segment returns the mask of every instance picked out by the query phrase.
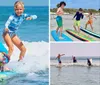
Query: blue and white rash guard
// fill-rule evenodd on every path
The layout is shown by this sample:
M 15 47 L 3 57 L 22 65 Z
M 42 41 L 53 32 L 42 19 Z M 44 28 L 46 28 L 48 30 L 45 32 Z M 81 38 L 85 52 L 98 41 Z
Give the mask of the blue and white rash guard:
M 28 17 L 32 17 L 32 19 L 36 19 L 38 17 L 35 15 L 31 15 L 25 14 L 23 13 L 22 15 L 18 16 L 16 14 L 12 14 L 7 21 L 5 25 L 6 26 L 4 27 L 9 29 L 9 32 L 15 32 L 19 27 L 24 20 Z

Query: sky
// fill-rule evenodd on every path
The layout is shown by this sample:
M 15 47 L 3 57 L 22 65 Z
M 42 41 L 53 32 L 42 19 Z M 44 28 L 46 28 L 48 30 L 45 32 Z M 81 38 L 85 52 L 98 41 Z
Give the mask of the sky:
M 87 57 L 96 56 L 100 56 L 100 43 L 51 43 L 50 54 L 51 58 L 52 56 L 56 56 L 59 54 L 57 53 L 63 54 L 63 53 L 67 56 L 73 56 L 71 55 L 78 56 L 87 56 L 85 57 L 89 56 Z
M 19 1 L 23 1 L 26 7 L 27 6 L 48 6 L 49 2 L 48 0 L 21 0 Z M 0 5 L 1 6 L 13 6 L 15 2 L 16 1 L 18 0 L 1 0 Z
M 62 1 L 65 1 L 67 5 L 66 7 L 69 8 L 86 8 L 86 9 L 90 8 L 95 9 L 99 9 L 100 7 L 100 0 L 51 0 L 50 5 L 51 3 L 50 7 L 52 8 L 55 8 L 57 6 L 55 5 Z

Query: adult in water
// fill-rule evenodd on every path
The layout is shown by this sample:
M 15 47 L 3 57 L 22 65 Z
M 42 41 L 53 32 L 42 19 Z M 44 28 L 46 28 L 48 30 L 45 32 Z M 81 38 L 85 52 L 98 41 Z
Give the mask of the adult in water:
M 59 55 L 55 58 L 58 59 L 58 62 L 60 66 L 62 64 L 61 60 L 61 56 L 66 55 L 64 54 L 57 54 Z

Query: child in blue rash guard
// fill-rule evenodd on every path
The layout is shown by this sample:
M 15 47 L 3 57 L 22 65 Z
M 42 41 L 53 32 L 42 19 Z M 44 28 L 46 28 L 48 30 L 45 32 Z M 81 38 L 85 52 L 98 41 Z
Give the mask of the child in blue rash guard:
M 15 13 L 10 16 L 5 25 L 5 28 L 3 34 L 4 42 L 5 40 L 7 47 L 8 45 L 8 54 L 7 54 L 9 58 L 9 61 L 12 54 L 14 48 L 13 44 L 21 51 L 19 56 L 19 60 L 18 61 L 22 60 L 26 52 L 26 49 L 24 45 L 17 35 L 16 33 L 16 29 L 17 31 L 19 27 L 24 20 L 30 20 L 35 19 L 38 17 L 35 15 L 30 15 L 23 13 L 24 11 L 24 6 L 23 2 L 19 1 L 16 1 L 14 5 L 14 7 Z
M 80 7 L 78 12 L 76 12 L 76 13 L 73 18 L 73 19 L 76 18 L 74 22 L 74 25 L 73 26 L 76 32 L 77 31 L 79 33 L 80 33 L 80 20 L 83 19 L 84 16 L 82 12 L 83 12 L 83 9 L 81 8 Z M 78 31 L 76 28 L 77 25 L 78 29 Z

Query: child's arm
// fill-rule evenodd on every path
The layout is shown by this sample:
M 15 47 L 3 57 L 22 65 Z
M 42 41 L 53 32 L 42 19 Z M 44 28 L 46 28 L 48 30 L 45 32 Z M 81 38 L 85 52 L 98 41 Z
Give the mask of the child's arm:
M 36 15 L 32 15 L 24 14 L 25 19 L 28 20 L 37 19 L 37 16 Z
M 84 16 L 82 12 L 82 17 L 81 17 L 83 20 Z
M 93 18 L 97 19 L 94 15 Z
M 76 13 L 73 18 L 74 19 L 77 15 L 77 11 Z
M 62 56 L 66 54 L 64 54 L 59 55 Z
M 11 15 L 8 19 L 5 25 L 5 32 L 8 32 L 9 31 L 8 27 L 12 20 L 13 20 L 13 16 Z

